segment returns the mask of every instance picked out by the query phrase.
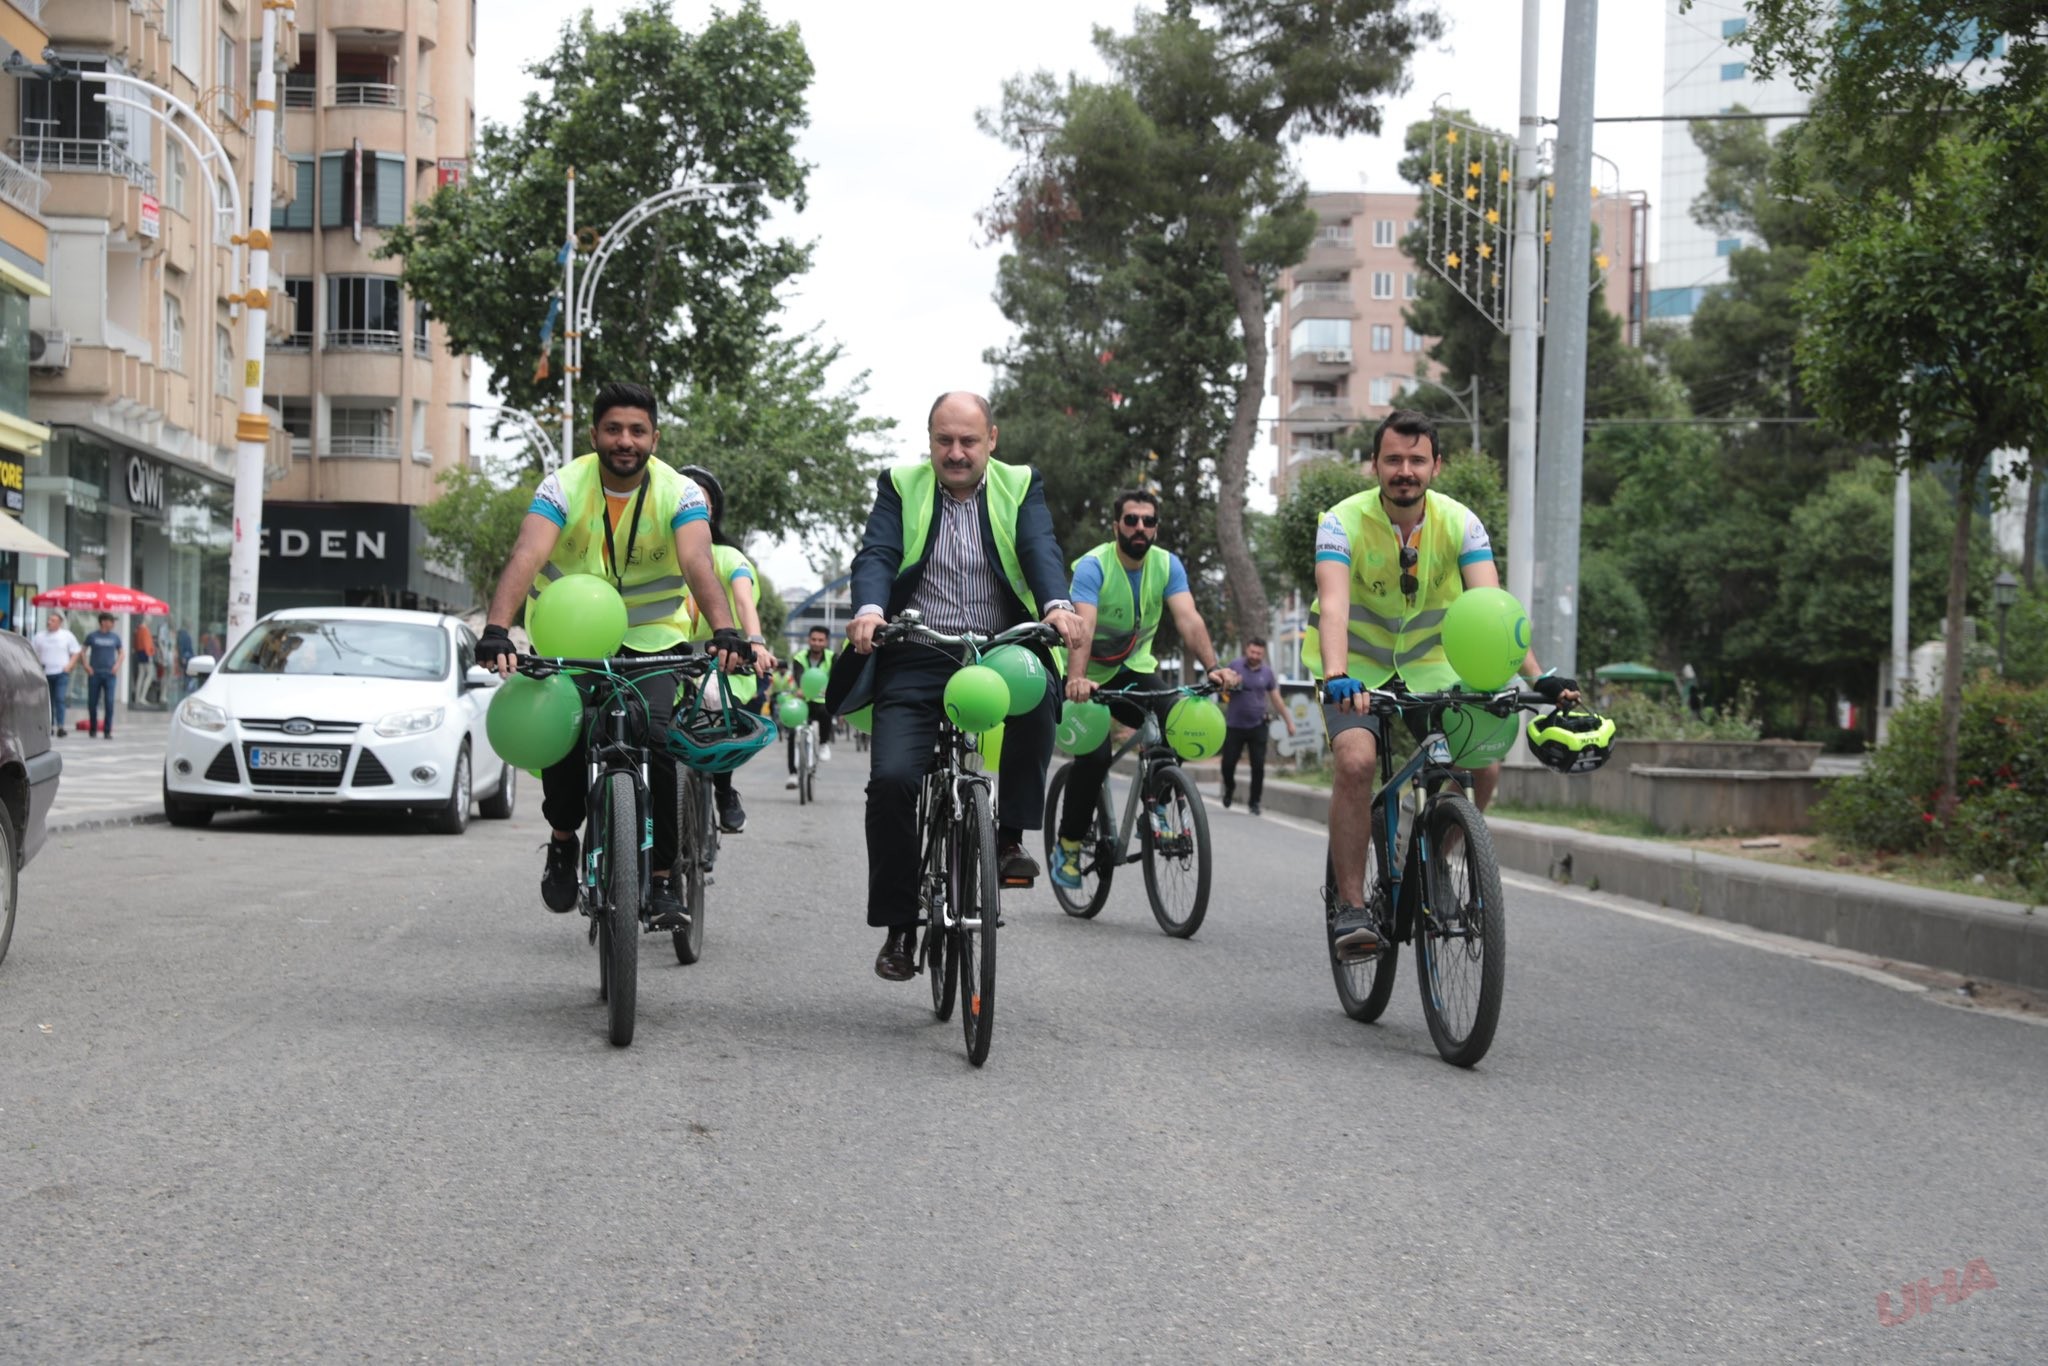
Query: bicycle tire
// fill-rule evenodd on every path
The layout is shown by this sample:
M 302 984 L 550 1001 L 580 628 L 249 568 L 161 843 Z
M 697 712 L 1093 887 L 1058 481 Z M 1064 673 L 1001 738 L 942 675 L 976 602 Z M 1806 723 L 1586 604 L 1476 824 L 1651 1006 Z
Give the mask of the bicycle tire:
M 1388 1005 L 1397 976 L 1398 948 L 1390 939 L 1379 954 L 1368 959 L 1342 960 L 1337 953 L 1334 917 L 1338 902 L 1333 862 L 1326 853 L 1326 874 L 1323 888 L 1326 938 L 1335 987 L 1343 1010 L 1351 1019 L 1370 1024 L 1380 1018 Z M 1381 899 L 1378 837 L 1368 842 L 1365 882 L 1369 898 Z M 1389 917 L 1381 915 L 1383 926 Z
M 812 783 L 814 752 L 813 739 L 810 726 L 807 724 L 799 729 L 797 736 L 797 768 L 799 799 L 800 806 L 810 804 L 813 799 Z
M 1096 818 L 1084 845 L 1081 863 L 1082 885 L 1079 889 L 1065 889 L 1049 877 L 1057 902 L 1068 915 L 1086 920 L 1095 917 L 1105 905 L 1111 887 L 1117 856 L 1114 818 L 1106 784 L 1098 793 Z M 1059 858 L 1058 833 L 1062 803 L 1073 765 L 1063 765 L 1051 780 L 1046 805 L 1043 835 L 1047 869 L 1055 867 Z
M 1415 951 L 1423 1009 L 1432 1039 L 1445 1062 L 1469 1069 L 1487 1054 L 1497 1027 L 1504 987 L 1505 949 L 1504 905 L 1497 860 L 1484 819 L 1468 799 L 1446 793 L 1431 803 L 1429 859 L 1423 874 L 1427 899 L 1415 927 Z
M 673 884 L 691 921 L 687 928 L 671 932 L 678 963 L 691 966 L 702 958 L 707 904 L 704 861 L 699 846 L 703 821 L 699 812 L 700 792 L 694 774 L 679 764 L 676 787 L 677 861 L 672 871 Z
M 1154 789 L 1143 804 L 1144 831 L 1142 844 L 1144 879 L 1153 914 L 1162 931 L 1171 937 L 1192 938 L 1205 918 L 1212 877 L 1213 854 L 1204 804 L 1192 779 L 1176 764 L 1167 764 L 1153 771 Z M 1167 847 L 1161 848 L 1161 834 L 1154 825 L 1154 812 L 1160 804 L 1167 810 Z
M 612 773 L 605 778 L 607 846 L 605 851 L 608 905 L 599 925 L 599 950 L 608 1011 L 608 1033 L 611 1044 L 624 1048 L 632 1042 L 635 1024 L 641 895 L 638 854 L 641 830 L 635 784 L 631 773 Z
M 985 1064 L 994 1031 L 997 931 L 1000 918 L 1000 875 L 995 831 L 987 786 L 977 782 L 968 785 L 966 811 L 955 846 L 955 873 L 960 921 L 956 934 L 961 1014 L 969 1063 L 977 1067 Z
M 929 889 L 948 882 L 947 855 L 951 835 L 946 818 L 942 815 L 929 820 L 925 828 L 925 855 L 920 865 L 926 929 L 923 951 L 935 1016 L 941 1022 L 950 1021 L 956 1004 L 959 968 L 959 947 L 956 934 L 946 925 L 940 908 L 929 894 Z

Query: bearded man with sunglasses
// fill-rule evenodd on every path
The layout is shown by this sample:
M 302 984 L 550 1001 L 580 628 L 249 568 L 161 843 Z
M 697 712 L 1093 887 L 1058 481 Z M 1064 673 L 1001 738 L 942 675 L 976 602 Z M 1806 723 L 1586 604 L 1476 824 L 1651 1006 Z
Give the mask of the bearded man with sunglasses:
M 1081 642 L 1070 650 L 1065 694 L 1071 701 L 1087 701 L 1098 688 L 1158 689 L 1152 643 L 1162 620 L 1169 612 L 1183 645 L 1217 681 L 1230 688 L 1239 682 L 1236 672 L 1220 666 L 1180 558 L 1156 545 L 1160 506 L 1155 494 L 1135 489 L 1119 492 L 1113 503 L 1114 537 L 1074 561 L 1069 596 L 1082 621 Z M 1111 762 L 1111 743 L 1107 736 L 1095 751 L 1075 757 L 1058 818 L 1058 846 L 1051 877 L 1061 887 L 1081 886 L 1080 852 Z M 1111 701 L 1112 714 L 1129 726 L 1142 725 L 1143 709 L 1133 702 Z M 1163 723 L 1170 699 L 1149 704 Z
M 1303 651 L 1320 682 L 1335 770 L 1329 812 L 1330 848 L 1339 903 L 1335 924 L 1337 953 L 1347 958 L 1369 956 L 1379 948 L 1379 930 L 1365 904 L 1364 879 L 1379 746 L 1387 740 L 1369 706 L 1368 690 L 1436 692 L 1459 686 L 1443 650 L 1441 626 L 1451 602 L 1467 589 L 1500 585 L 1489 535 L 1469 508 L 1429 487 L 1443 468 L 1434 421 L 1417 410 L 1394 410 L 1375 429 L 1370 458 L 1377 485 L 1338 503 L 1320 521 L 1314 567 L 1317 599 Z M 1531 652 L 1520 667 L 1522 675 L 1553 704 L 1578 700 L 1575 680 L 1544 675 Z M 1498 786 L 1498 764 L 1474 773 L 1474 800 L 1483 810 Z M 1419 742 L 1430 726 L 1425 710 L 1404 713 L 1409 729 Z M 1347 623 L 1347 630 L 1322 630 L 1327 622 Z

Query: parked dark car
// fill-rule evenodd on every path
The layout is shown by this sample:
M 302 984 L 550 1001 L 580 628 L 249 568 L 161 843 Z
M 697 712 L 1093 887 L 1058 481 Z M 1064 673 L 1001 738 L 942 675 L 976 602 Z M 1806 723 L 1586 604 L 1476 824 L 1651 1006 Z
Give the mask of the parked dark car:
M 10 630 L 0 630 L 0 961 L 5 959 L 14 924 L 20 870 L 38 853 L 45 840 L 47 818 L 57 791 L 63 760 L 51 747 L 51 724 L 48 686 L 34 649 L 24 637 Z

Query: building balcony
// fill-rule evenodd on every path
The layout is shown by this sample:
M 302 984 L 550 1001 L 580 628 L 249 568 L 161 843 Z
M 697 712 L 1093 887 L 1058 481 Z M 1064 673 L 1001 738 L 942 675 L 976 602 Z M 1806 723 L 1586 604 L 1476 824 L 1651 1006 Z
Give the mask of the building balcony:
M 163 86 L 171 77 L 171 39 L 166 31 L 163 0 L 100 0 L 99 4 L 68 0 L 54 4 L 44 1 L 39 20 L 53 46 L 61 51 L 101 52 L 119 61 L 128 72 Z
M 33 216 L 40 216 L 44 202 L 49 190 L 49 182 L 35 170 L 11 156 L 0 154 L 0 199 Z
M 324 443 L 322 454 L 327 459 L 355 459 L 398 460 L 401 454 L 400 443 L 392 436 L 330 436 Z
M 403 90 L 395 84 L 357 81 L 344 81 L 328 87 L 325 104 L 333 108 L 401 108 L 403 103 Z
M 318 102 L 318 85 L 316 73 L 311 72 L 288 71 L 283 74 L 281 85 L 281 107 L 288 110 L 313 110 Z
M 1307 397 L 1295 401 L 1289 408 L 1285 419 L 1290 428 L 1298 433 L 1338 430 L 1354 424 L 1357 419 L 1348 409 L 1344 399 L 1333 397 Z
M 1339 316 L 1350 311 L 1348 307 L 1353 298 L 1348 279 L 1343 281 L 1310 281 L 1297 284 L 1290 294 L 1290 308 L 1298 312 L 1316 305 L 1343 304 L 1345 309 L 1317 314 L 1317 316 Z
M 1294 278 L 1299 282 L 1330 282 L 1347 280 L 1358 263 L 1354 240 L 1348 230 L 1340 231 L 1325 227 L 1313 240 L 1305 259 L 1293 268 Z
M 1290 354 L 1288 372 L 1290 379 L 1328 381 L 1336 376 L 1348 373 L 1353 365 L 1354 351 L 1349 347 L 1327 347 L 1323 348 L 1303 348 Z
M 64 172 L 118 176 L 148 193 L 155 193 L 156 177 L 146 164 L 109 139 L 63 138 L 37 134 L 17 136 L 10 140 L 11 159 L 24 169 L 33 168 L 41 173 Z
M 72 345 L 69 364 L 63 371 L 31 373 L 31 393 L 37 397 L 86 399 L 107 406 L 123 416 L 146 421 L 162 420 L 167 406 L 169 389 L 167 373 L 134 354 L 110 346 Z
M 324 349 L 331 351 L 362 351 L 396 353 L 402 349 L 402 334 L 396 330 L 372 329 L 331 329 L 324 334 Z
M 324 151 L 347 149 L 353 139 L 360 139 L 366 153 L 372 150 L 399 151 L 406 146 L 406 112 L 397 86 L 357 84 L 328 88 L 325 104 L 325 120 L 321 135 Z M 334 96 L 339 91 L 352 92 L 347 100 L 337 100 Z M 393 92 L 390 101 L 384 103 L 379 92 Z M 310 141 L 298 150 L 310 150 Z
M 324 20 L 323 27 L 333 27 L 339 32 L 352 32 L 400 34 L 410 32 L 414 26 L 408 21 L 406 0 L 353 0 L 345 7 L 346 15 L 346 26 L 331 19 Z

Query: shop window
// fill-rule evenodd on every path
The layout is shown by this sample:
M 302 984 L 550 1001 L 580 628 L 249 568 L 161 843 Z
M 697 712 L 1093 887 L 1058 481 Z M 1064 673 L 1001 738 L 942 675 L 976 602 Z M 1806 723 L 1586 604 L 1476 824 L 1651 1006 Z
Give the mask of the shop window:
M 355 275 L 327 276 L 325 347 L 337 349 L 399 350 L 402 338 L 402 326 L 399 281 L 394 277 Z

